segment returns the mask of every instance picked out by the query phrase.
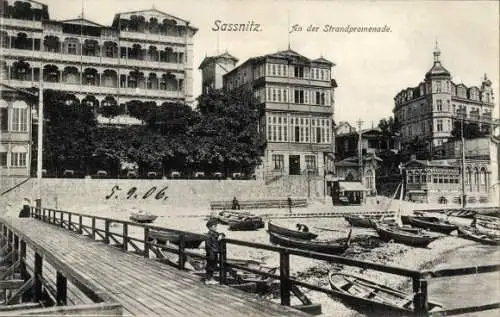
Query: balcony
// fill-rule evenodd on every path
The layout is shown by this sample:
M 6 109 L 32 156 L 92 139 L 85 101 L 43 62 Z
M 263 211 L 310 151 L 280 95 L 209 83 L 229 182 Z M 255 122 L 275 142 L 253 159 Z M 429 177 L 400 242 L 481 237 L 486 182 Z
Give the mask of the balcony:
M 303 104 L 287 103 L 266 102 L 266 110 L 290 111 L 303 112 L 319 113 L 326 114 L 333 114 L 333 106 L 323 106 Z
M 25 28 L 42 29 L 42 22 L 40 21 L 27 20 L 15 19 L 4 18 L 0 19 L 0 25 L 11 26 L 11 27 L 20 28 Z
M 119 36 L 123 39 L 126 38 L 136 40 L 139 42 L 149 41 L 164 42 L 176 43 L 181 44 L 185 44 L 186 40 L 185 36 L 169 36 L 157 34 L 143 33 L 135 32 L 121 31 Z M 188 43 L 192 42 L 188 37 L 187 41 Z
M 30 136 L 29 131 L 23 132 L 6 131 L 2 131 L 1 134 L 1 141 L 4 142 L 29 142 L 30 140 Z
M 311 80 L 307 78 L 283 77 L 269 76 L 265 76 L 265 81 L 269 83 L 278 83 L 294 85 L 311 86 L 322 87 L 327 88 L 331 88 L 331 82 L 327 81 Z

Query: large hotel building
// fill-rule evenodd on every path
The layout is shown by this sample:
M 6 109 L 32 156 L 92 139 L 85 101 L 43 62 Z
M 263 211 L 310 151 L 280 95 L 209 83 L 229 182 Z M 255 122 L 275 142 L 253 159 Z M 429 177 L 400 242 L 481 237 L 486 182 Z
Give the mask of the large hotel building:
M 329 171 L 333 171 L 334 153 L 333 123 L 334 105 L 334 88 L 338 86 L 332 76 L 333 63 L 323 58 L 310 59 L 290 49 L 271 54 L 250 58 L 237 67 L 233 67 L 237 59 L 226 53 L 215 57 L 206 57 L 201 66 L 204 86 L 219 87 L 221 76 L 223 87 L 230 89 L 245 86 L 252 90 L 259 102 L 264 104 L 265 112 L 260 125 L 261 132 L 266 134 L 267 145 L 262 165 L 256 174 L 265 175 L 275 174 L 288 175 L 303 175 L 307 173 L 317 176 L 322 176 Z
M 453 121 L 464 119 L 469 123 L 476 123 L 484 131 L 490 127 L 492 120 L 492 111 L 494 107 L 494 101 L 492 83 L 485 75 L 480 87 L 474 86 L 468 87 L 462 83 L 453 83 L 451 74 L 441 63 L 439 50 L 437 46 L 434 52 L 434 62 L 432 67 L 425 75 L 425 79 L 418 86 L 406 88 L 398 93 L 394 98 L 395 102 L 394 115 L 399 121 L 401 125 L 401 142 L 403 146 L 414 142 L 417 137 L 427 142 L 430 148 L 443 145 L 452 135 Z
M 1 8 L 0 25 L 0 75 L 1 83 L 8 86 L 7 90 L 39 87 L 41 80 L 43 89 L 51 89 L 66 92 L 70 102 L 76 98 L 96 111 L 98 121 L 102 123 L 140 123 L 126 114 L 126 105 L 128 101 L 137 100 L 154 103 L 160 105 L 165 102 L 181 102 L 189 104 L 194 101 L 193 90 L 193 37 L 197 30 L 186 21 L 155 9 L 134 12 L 116 13 L 111 26 L 101 25 L 81 17 L 68 20 L 54 20 L 50 19 L 47 5 L 34 1 L 4 0 Z M 6 100 L 2 94 L 1 111 L 2 118 L 1 155 L 2 169 L 10 168 L 13 163 L 12 157 L 16 157 L 10 149 L 17 148 L 11 144 L 12 135 L 18 133 L 29 133 L 29 110 L 24 116 L 16 114 L 21 104 Z M 104 107 L 118 107 L 120 115 L 111 119 L 101 117 L 100 112 Z M 23 162 L 29 166 L 29 157 Z M 24 117 L 25 123 L 17 122 Z

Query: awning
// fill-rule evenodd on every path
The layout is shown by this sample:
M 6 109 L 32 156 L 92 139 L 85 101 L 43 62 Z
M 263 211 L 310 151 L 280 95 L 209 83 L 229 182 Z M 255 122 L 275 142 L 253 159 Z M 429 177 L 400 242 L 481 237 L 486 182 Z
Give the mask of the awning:
M 364 191 L 369 191 L 369 189 L 367 189 L 359 182 L 339 182 L 339 186 L 341 191 L 346 191 L 350 192 L 357 191 L 355 192 Z

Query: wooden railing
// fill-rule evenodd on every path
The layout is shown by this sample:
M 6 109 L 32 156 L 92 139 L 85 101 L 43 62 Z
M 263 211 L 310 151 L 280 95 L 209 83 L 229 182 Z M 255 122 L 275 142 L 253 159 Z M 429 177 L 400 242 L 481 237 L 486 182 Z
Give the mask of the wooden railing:
M 369 305 L 402 314 L 414 316 L 448 316 L 500 308 L 500 303 L 441 310 L 436 312 L 429 312 L 428 297 L 428 280 L 444 277 L 495 272 L 500 271 L 500 265 L 489 265 L 451 269 L 432 270 L 418 271 L 396 266 L 386 265 L 339 256 L 264 244 L 224 238 L 220 240 L 219 277 L 221 284 L 227 284 L 227 274 L 231 270 L 242 270 L 280 281 L 280 296 L 282 305 L 291 306 L 291 294 L 295 286 L 300 286 L 310 290 L 321 292 L 338 298 L 350 300 L 363 305 Z M 127 251 L 130 244 L 133 248 L 133 252 L 140 254 L 145 257 L 152 257 L 182 269 L 188 256 L 204 260 L 204 255 L 188 251 L 184 247 L 184 237 L 193 233 L 126 221 L 45 208 L 32 208 L 32 217 L 88 236 L 95 240 L 99 240 Z M 368 299 L 360 298 L 298 280 L 290 276 L 290 255 L 303 257 L 313 260 L 320 260 L 350 266 L 358 267 L 411 278 L 412 284 L 413 310 L 400 308 Z M 278 253 L 280 261 L 279 274 L 266 272 L 230 262 L 227 257 L 228 249 L 230 245 L 246 247 Z M 155 243 L 149 237 L 149 230 L 158 230 L 178 234 L 180 239 L 178 248 Z M 160 250 L 179 255 L 178 263 L 163 261 L 164 257 Z M 130 226 L 142 228 L 141 238 L 132 237 L 127 233 Z M 122 224 L 122 233 L 111 232 L 109 226 L 113 223 Z M 86 219 L 90 220 L 91 225 L 84 225 L 82 220 Z M 102 227 L 99 227 L 99 220 Z
M 186 236 L 198 236 L 204 240 L 205 235 L 145 224 L 124 220 L 114 219 L 71 212 L 47 208 L 41 208 L 31 207 L 31 217 L 50 223 L 77 233 L 86 235 L 95 240 L 99 240 L 105 243 L 126 251 L 130 250 L 134 253 L 141 255 L 147 258 L 151 257 L 155 258 L 161 262 L 166 262 L 172 264 L 164 256 L 162 251 L 175 254 L 179 256 L 178 269 L 184 269 L 187 256 L 195 258 L 204 259 L 204 255 L 186 250 L 185 246 Z M 157 243 L 150 237 L 150 230 L 165 232 L 179 236 L 178 248 Z M 141 231 L 134 235 L 129 233 L 130 229 L 135 227 Z M 113 224 L 120 226 L 117 230 L 111 230 Z
M 12 276 L 14 278 L 17 272 L 21 278 L 19 287 L 4 300 L 3 304 L 8 306 L 0 306 L 0 316 L 5 310 L 17 314 L 40 315 L 66 315 L 70 313 L 82 313 L 90 315 L 100 312 L 105 313 L 109 316 L 122 316 L 122 306 L 114 301 L 108 294 L 96 289 L 82 276 L 68 265 L 54 257 L 51 253 L 22 233 L 17 231 L 6 222 L 0 219 L 0 242 L 2 246 L 1 250 L 3 254 L 2 260 L 9 260 L 9 265 L 0 274 L 0 281 Z M 68 280 L 82 292 L 93 304 L 66 306 L 68 302 Z M 48 263 L 56 272 L 55 281 L 51 281 L 44 273 L 43 269 Z M 27 250 L 34 254 L 34 264 L 27 262 Z M 61 307 L 46 308 L 47 306 L 65 306 Z M 33 289 L 32 297 L 27 293 Z

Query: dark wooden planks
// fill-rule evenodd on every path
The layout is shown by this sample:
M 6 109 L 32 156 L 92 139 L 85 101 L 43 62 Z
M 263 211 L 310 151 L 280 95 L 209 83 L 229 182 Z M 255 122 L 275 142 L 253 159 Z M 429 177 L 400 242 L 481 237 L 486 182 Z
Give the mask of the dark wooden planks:
M 184 316 L 235 316 L 243 314 L 247 316 L 308 316 L 299 311 L 261 300 L 257 296 L 245 293 L 226 286 L 207 286 L 200 282 L 199 278 L 177 269 L 131 253 L 125 253 L 120 250 L 63 229 L 31 219 L 16 219 L 8 220 L 10 224 L 44 248 L 47 254 L 56 257 L 88 280 L 90 284 L 97 285 L 105 292 L 109 292 L 113 298 L 124 305 L 124 313 L 135 315 Z

